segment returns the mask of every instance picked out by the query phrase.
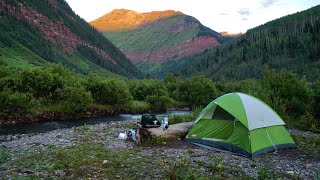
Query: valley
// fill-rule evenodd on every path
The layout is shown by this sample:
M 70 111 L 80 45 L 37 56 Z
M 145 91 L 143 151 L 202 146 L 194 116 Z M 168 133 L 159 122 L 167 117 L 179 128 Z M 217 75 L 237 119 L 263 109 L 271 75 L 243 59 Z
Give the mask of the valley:
M 170 10 L 139 12 L 122 8 L 115 9 L 95 20 L 88 21 L 77 15 L 76 7 L 70 7 L 71 0 L 0 0 L 0 179 L 129 179 L 231 179 L 235 178 L 250 179 L 316 179 L 320 177 L 320 136 L 320 5 L 293 14 L 278 18 L 252 28 L 243 33 L 218 32 L 193 16 L 180 11 Z M 200 135 L 212 135 L 211 131 L 221 131 L 221 137 L 203 137 L 199 140 L 209 140 L 218 144 L 224 140 L 229 143 L 226 147 L 241 148 L 245 145 L 248 153 L 274 151 L 252 158 L 203 148 L 187 142 L 188 137 L 171 138 L 153 137 L 139 145 L 129 139 L 119 140 L 118 134 L 141 127 L 140 120 L 141 114 L 160 114 L 168 116 L 169 125 L 185 122 L 193 122 L 200 117 L 218 121 L 219 126 L 203 125 L 208 132 Z M 291 143 L 298 146 L 293 149 L 280 149 L 287 146 L 274 133 L 279 126 L 266 126 L 276 116 Z M 249 9 L 238 9 L 233 13 L 239 16 L 244 24 L 252 18 L 259 18 Z M 252 141 L 254 133 L 264 137 L 265 143 L 258 142 L 259 148 L 242 138 L 244 133 Z M 262 115 L 259 108 L 251 104 L 250 98 L 258 100 L 273 116 Z M 248 95 L 226 101 L 213 101 L 235 92 Z M 273 1 L 259 3 L 259 9 L 286 5 Z M 235 104 L 248 107 L 245 111 L 228 108 Z M 212 12 L 222 18 L 228 15 L 227 11 L 222 13 Z M 252 129 L 250 124 L 261 123 L 258 129 Z M 224 139 L 226 134 L 232 134 L 235 139 Z M 189 110 L 181 114 L 174 114 L 175 110 Z M 235 21 L 224 21 L 225 24 L 236 24 Z M 209 104 L 219 107 L 208 110 Z M 189 136 L 199 137 L 197 132 Z M 91 11 L 89 4 L 85 10 Z M 76 0 L 80 5 L 84 2 Z

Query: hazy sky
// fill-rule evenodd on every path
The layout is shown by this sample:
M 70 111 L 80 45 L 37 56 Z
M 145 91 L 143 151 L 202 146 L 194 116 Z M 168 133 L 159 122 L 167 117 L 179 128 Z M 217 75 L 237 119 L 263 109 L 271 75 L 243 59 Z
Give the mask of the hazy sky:
M 195 17 L 203 24 L 218 32 L 227 31 L 231 33 L 246 32 L 246 30 L 265 23 L 269 21 L 283 16 L 289 14 L 304 10 L 317 5 L 320 4 L 320 0 L 66 0 L 74 11 L 76 13 L 87 21 L 91 21 L 115 9 L 123 8 L 133 10 L 140 12 L 147 12 L 157 10 L 168 10 L 170 9 L 183 12 L 184 13 Z

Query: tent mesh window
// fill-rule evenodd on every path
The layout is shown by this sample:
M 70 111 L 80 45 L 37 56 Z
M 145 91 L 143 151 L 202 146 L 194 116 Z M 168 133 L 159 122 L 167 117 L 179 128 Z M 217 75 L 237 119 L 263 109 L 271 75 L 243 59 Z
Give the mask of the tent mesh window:
M 236 118 L 229 113 L 219 106 L 218 106 L 216 107 L 211 119 L 220 120 L 227 120 L 234 121 L 235 119 Z

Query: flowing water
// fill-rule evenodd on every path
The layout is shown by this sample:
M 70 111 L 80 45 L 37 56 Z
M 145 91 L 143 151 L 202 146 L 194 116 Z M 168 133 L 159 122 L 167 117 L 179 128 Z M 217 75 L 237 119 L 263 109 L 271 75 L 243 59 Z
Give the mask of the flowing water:
M 117 121 L 130 120 L 141 119 L 142 114 L 120 114 L 120 115 L 92 118 L 87 118 L 72 120 L 57 120 L 42 122 L 35 122 L 24 124 L 18 124 L 13 126 L 3 127 L 0 128 L 0 135 L 7 135 L 12 134 L 10 135 L 21 134 L 42 133 L 58 129 L 68 128 L 80 126 L 85 125 L 90 125 L 111 121 Z M 170 112 L 156 113 L 158 115 L 178 115 L 189 114 L 192 112 L 190 111 L 168 111 Z

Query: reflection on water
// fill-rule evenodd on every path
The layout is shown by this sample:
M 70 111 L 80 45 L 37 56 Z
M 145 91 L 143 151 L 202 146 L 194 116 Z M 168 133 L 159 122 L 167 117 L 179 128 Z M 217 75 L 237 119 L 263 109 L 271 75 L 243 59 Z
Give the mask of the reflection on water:
M 69 128 L 74 127 L 85 125 L 90 125 L 111 121 L 117 121 L 130 120 L 141 119 L 142 114 L 121 114 L 119 115 L 102 117 L 92 118 L 88 118 L 73 120 L 48 121 L 46 122 L 37 122 L 25 124 L 19 124 L 14 126 L 4 127 L 0 128 L 0 135 L 16 134 L 20 134 L 41 133 L 51 131 L 57 129 Z M 175 115 L 189 114 L 192 112 L 190 111 L 170 111 L 167 113 L 156 113 L 160 115 L 166 115 L 164 114 L 170 115 L 174 114 Z

